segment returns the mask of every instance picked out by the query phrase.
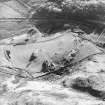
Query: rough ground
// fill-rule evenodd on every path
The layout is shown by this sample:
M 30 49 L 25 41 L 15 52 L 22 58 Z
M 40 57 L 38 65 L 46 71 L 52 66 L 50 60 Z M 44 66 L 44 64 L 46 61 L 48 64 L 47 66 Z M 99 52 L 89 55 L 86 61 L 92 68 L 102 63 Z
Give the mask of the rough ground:
M 105 45 L 104 26 L 105 21 L 104 17 L 105 11 L 105 2 L 101 0 L 39 0 L 1 0 L 0 3 L 0 66 L 0 105 L 105 105 Z

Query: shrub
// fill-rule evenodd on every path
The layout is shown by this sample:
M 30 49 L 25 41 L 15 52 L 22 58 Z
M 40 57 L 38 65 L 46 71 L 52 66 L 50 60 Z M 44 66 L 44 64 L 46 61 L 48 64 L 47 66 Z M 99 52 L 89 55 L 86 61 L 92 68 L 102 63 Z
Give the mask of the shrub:
M 71 24 L 75 26 L 75 24 L 81 28 L 86 31 L 89 31 L 90 29 L 90 32 L 94 30 L 95 28 L 99 30 L 102 29 L 103 29 L 104 25 L 103 22 L 105 21 L 104 17 L 105 9 L 105 5 L 104 1 L 98 0 L 100 1 L 90 0 L 46 0 L 48 1 L 44 3 L 37 7 L 37 8 L 33 9 L 34 13 L 32 15 L 30 20 L 41 32 L 48 33 L 56 32 L 57 30 L 61 30 L 66 29 L 65 24 L 69 24 L 70 27 L 66 27 L 71 29 Z

